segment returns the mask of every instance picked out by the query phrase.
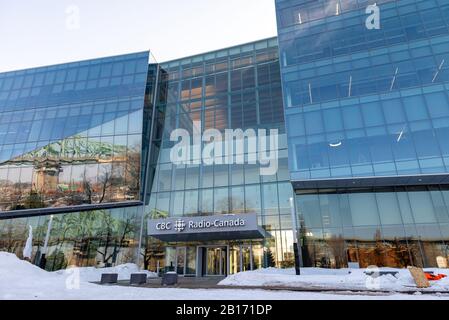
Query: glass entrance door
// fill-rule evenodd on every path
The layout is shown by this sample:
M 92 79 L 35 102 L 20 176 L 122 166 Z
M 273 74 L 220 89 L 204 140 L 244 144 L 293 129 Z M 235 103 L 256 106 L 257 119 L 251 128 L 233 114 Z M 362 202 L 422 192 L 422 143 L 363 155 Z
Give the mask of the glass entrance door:
M 239 272 L 253 270 L 262 264 L 255 263 L 254 256 L 254 249 L 253 245 L 249 244 L 241 244 L 239 245 L 235 245 L 230 248 L 230 274 L 234 274 Z
M 205 267 L 203 270 L 204 276 L 225 276 L 227 273 L 227 251 L 226 247 L 205 247 L 204 250 L 205 253 L 203 258 L 205 263 L 204 262 Z
M 177 258 L 176 265 L 176 272 L 180 275 L 184 275 L 185 273 L 186 252 L 186 247 L 177 247 L 176 250 L 176 260 Z
M 190 246 L 192 247 L 166 247 L 166 251 L 165 272 L 171 271 L 175 271 L 178 275 L 185 276 L 194 276 L 196 273 L 196 247 Z
M 253 269 L 252 266 L 252 256 L 251 247 L 247 245 L 242 245 L 240 249 L 241 255 L 241 271 L 248 271 Z

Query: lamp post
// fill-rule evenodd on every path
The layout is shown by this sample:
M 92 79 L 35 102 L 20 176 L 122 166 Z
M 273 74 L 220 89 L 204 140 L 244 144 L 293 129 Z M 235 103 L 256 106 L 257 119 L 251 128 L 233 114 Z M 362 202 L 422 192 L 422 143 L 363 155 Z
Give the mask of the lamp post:
M 50 236 L 52 225 L 53 219 L 53 215 L 51 215 L 48 224 L 46 236 L 44 241 L 44 245 L 42 251 L 41 250 L 41 255 L 39 263 L 40 268 L 45 269 L 46 262 L 47 258 L 46 257 L 48 249 L 48 244 Z
M 296 213 L 294 203 L 294 198 L 292 197 L 288 200 L 290 200 L 291 215 L 292 221 L 293 241 L 294 256 L 295 264 L 295 271 L 296 275 L 300 275 L 300 259 L 298 241 L 297 230 L 296 217 Z

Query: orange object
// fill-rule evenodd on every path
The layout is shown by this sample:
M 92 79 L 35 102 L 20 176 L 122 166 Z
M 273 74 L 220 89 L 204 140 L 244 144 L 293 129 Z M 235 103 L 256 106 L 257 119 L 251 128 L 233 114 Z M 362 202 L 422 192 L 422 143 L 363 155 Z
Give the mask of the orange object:
M 426 278 L 431 281 L 435 281 L 440 280 L 448 276 L 445 275 L 443 274 L 434 275 L 429 273 L 425 273 Z

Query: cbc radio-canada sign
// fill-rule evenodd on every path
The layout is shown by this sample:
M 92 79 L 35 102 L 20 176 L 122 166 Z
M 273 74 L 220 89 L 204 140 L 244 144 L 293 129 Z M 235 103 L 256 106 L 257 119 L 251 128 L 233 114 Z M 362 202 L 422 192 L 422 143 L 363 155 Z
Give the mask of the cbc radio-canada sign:
M 246 223 L 245 219 L 241 218 L 236 218 L 234 219 L 225 219 L 203 220 L 198 221 L 190 220 L 178 219 L 174 221 L 161 221 L 156 224 L 156 230 L 161 231 L 171 231 L 182 232 L 188 229 L 193 231 L 195 230 L 218 229 L 228 228 L 232 228 L 245 227 Z

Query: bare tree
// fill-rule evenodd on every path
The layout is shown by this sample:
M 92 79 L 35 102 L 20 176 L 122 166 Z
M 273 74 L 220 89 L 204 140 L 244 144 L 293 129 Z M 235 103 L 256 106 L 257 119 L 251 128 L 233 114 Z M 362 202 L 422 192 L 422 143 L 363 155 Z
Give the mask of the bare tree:
M 85 178 L 84 177 L 83 184 L 83 191 L 85 195 L 87 203 L 90 204 L 92 204 L 93 192 L 92 183 Z
M 330 239 L 326 241 L 335 259 L 336 268 L 340 268 L 344 267 L 346 254 L 345 241 L 342 235 L 332 235 Z
M 128 236 L 135 231 L 135 225 L 132 217 L 128 217 L 123 221 L 119 222 L 111 216 L 111 214 L 105 211 L 102 211 L 102 223 L 100 227 L 101 229 L 99 233 L 104 237 L 104 241 L 103 250 L 96 249 L 97 251 L 102 257 L 102 262 L 108 265 L 115 263 L 115 260 L 118 254 L 127 241 Z M 111 253 L 110 250 L 111 246 L 113 248 Z M 111 258 L 112 262 L 110 264 Z
M 102 203 L 105 199 L 106 193 L 108 189 L 112 186 L 112 170 L 107 170 L 99 177 L 99 181 L 101 190 L 101 195 L 99 201 L 99 203 Z

